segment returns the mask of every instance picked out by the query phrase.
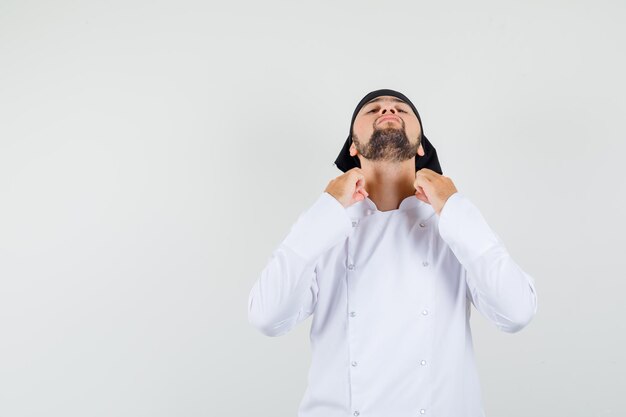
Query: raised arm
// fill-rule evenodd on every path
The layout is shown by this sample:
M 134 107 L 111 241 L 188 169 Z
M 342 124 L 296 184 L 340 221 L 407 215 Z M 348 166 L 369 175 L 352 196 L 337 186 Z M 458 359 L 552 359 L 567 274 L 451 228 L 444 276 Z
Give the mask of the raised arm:
M 258 277 L 250 293 L 248 301 L 248 318 L 250 323 L 266 336 L 278 336 L 286 334 L 297 324 L 307 318 L 314 310 L 317 300 L 318 289 L 316 273 L 316 262 L 323 253 L 346 238 L 352 230 L 351 222 L 343 205 L 328 192 L 323 192 L 307 211 L 301 214 L 286 237 L 273 252 L 268 262 Z
M 511 257 L 498 235 L 491 229 L 478 209 L 465 195 L 455 191 L 445 202 L 439 216 L 439 232 L 464 268 L 468 294 L 476 308 L 502 331 L 513 333 L 525 327 L 537 312 L 537 297 L 533 278 L 524 271 Z

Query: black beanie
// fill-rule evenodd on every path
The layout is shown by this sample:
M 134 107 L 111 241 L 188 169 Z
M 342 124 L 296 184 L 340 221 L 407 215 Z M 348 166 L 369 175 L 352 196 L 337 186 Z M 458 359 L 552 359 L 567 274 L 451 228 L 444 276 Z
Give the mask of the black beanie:
M 428 168 L 442 175 L 442 171 L 437 157 L 436 150 L 428 140 L 424 134 L 423 125 L 419 113 L 411 101 L 406 96 L 399 92 L 389 89 L 380 89 L 371 92 L 361 99 L 353 113 L 348 136 L 341 151 L 335 161 L 335 165 L 342 171 L 345 172 L 355 167 L 361 167 L 358 156 L 351 156 L 349 150 L 352 140 L 352 131 L 354 122 L 357 115 L 360 110 L 366 103 L 375 98 L 381 96 L 393 96 L 402 100 L 411 107 L 417 117 L 420 124 L 421 134 L 421 138 L 420 142 L 424 151 L 423 157 L 416 153 L 415 163 L 416 167 L 416 172 L 422 168 Z

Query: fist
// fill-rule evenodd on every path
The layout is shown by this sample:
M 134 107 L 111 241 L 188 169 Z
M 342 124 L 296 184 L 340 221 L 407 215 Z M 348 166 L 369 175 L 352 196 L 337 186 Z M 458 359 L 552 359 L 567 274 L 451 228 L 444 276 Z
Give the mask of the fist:
M 422 168 L 416 172 L 414 184 L 416 191 L 415 195 L 420 200 L 432 205 L 437 215 L 439 215 L 447 199 L 453 194 L 458 191 L 450 178 L 439 174 L 436 172 L 427 168 Z
M 346 208 L 357 202 L 364 200 L 369 195 L 365 189 L 365 178 L 360 167 L 354 167 L 336 178 L 331 180 L 324 191 L 327 192 L 336 199 Z

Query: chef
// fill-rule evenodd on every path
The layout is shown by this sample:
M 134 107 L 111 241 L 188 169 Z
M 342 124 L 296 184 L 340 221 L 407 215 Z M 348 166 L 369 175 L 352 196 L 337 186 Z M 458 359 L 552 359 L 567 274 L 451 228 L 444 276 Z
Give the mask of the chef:
M 476 206 L 442 172 L 435 149 L 424 134 L 423 125 L 414 104 L 403 94 L 387 88 L 369 92 L 358 104 L 352 116 L 348 137 L 334 164 L 344 173 L 333 179 L 308 209 L 302 212 L 280 244 L 275 248 L 252 288 L 248 300 L 248 319 L 263 335 L 281 336 L 312 315 L 310 337 L 312 360 L 308 375 L 308 384 L 299 407 L 298 417 L 485 417 L 470 328 L 471 304 L 500 331 L 515 333 L 526 327 L 537 312 L 537 298 L 534 279 L 514 261 L 498 235 L 492 230 Z

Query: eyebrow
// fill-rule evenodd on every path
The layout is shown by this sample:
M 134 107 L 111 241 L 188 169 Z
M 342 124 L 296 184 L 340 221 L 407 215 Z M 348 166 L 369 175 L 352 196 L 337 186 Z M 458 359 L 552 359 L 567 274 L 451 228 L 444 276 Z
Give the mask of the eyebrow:
M 378 97 L 366 103 L 364 106 L 369 104 L 383 100 L 383 98 L 382 97 Z M 389 100 L 396 102 L 398 102 L 404 104 L 408 104 L 402 100 L 398 98 L 393 97 Z

